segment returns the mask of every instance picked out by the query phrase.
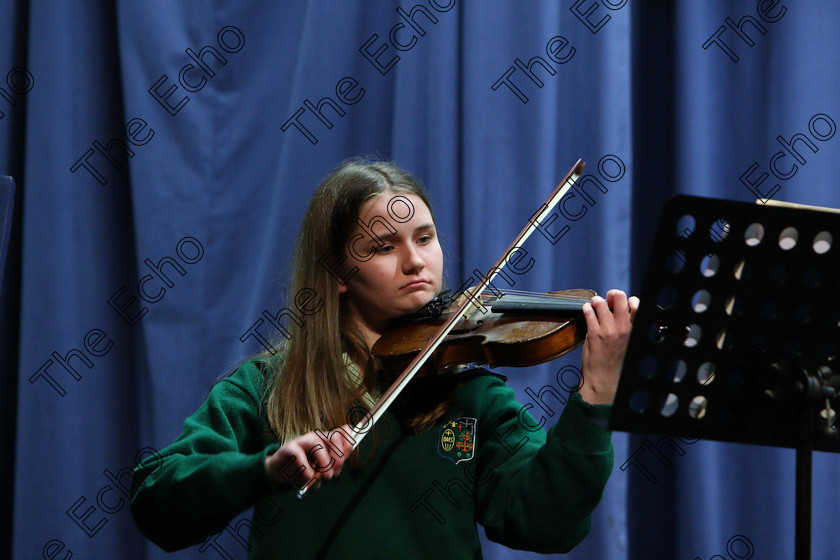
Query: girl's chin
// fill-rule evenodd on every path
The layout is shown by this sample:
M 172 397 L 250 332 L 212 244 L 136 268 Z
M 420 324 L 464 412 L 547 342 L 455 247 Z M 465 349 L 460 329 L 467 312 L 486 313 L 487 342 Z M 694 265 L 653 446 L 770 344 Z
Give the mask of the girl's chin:
M 435 296 L 436 291 L 430 287 L 422 290 L 418 290 L 409 295 L 412 302 L 412 305 L 416 305 L 415 312 L 421 308 L 431 301 Z
M 418 292 L 411 295 L 402 302 L 403 304 L 396 313 L 394 318 L 396 318 L 416 312 L 423 308 L 428 302 L 432 300 L 434 296 L 430 293 Z

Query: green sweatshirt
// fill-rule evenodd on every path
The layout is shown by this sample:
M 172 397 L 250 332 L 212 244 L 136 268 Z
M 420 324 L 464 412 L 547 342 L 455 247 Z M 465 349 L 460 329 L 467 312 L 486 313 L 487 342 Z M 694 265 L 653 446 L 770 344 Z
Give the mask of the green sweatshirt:
M 418 435 L 403 430 L 389 411 L 360 445 L 361 469 L 343 468 L 341 475 L 300 499 L 292 487 L 279 488 L 265 473 L 264 458 L 278 448 L 269 434 L 259 405 L 265 381 L 254 359 L 214 386 L 198 411 L 185 420 L 183 431 L 174 443 L 136 469 L 131 511 L 141 532 L 168 552 L 201 543 L 205 538 L 219 532 L 242 511 L 256 505 L 249 527 L 249 559 L 363 558 L 367 560 L 430 558 L 467 559 L 482 558 L 476 523 L 484 525 L 487 537 L 509 547 L 545 553 L 568 551 L 584 538 L 591 527 L 591 512 L 598 503 L 614 462 L 610 432 L 596 424 L 605 424 L 610 406 L 587 404 L 574 392 L 556 425 L 546 433 L 514 396 L 514 391 L 489 372 L 474 377 L 456 389 L 453 403 L 435 427 Z M 375 439 L 374 455 L 368 455 Z

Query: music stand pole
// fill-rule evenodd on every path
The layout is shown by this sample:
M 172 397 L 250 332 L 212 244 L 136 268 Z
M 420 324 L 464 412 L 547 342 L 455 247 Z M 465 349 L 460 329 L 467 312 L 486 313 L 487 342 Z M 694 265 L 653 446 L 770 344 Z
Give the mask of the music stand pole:
M 795 532 L 795 559 L 800 560 L 811 560 L 811 526 L 812 494 L 812 464 L 814 421 L 813 422 L 814 408 L 811 403 L 806 403 L 802 409 L 799 425 L 800 429 L 799 442 L 796 449 Z

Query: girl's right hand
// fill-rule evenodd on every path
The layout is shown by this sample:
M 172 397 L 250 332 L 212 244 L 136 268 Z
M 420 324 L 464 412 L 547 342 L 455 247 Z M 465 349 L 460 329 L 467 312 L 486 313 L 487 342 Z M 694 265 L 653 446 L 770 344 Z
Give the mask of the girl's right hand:
M 280 486 L 291 484 L 297 487 L 309 486 L 315 476 L 331 479 L 339 475 L 345 462 L 353 450 L 353 443 L 343 434 L 354 434 L 352 429 L 348 424 L 330 431 L 329 434 L 309 432 L 295 438 L 267 457 L 265 461 L 266 472 L 271 479 Z

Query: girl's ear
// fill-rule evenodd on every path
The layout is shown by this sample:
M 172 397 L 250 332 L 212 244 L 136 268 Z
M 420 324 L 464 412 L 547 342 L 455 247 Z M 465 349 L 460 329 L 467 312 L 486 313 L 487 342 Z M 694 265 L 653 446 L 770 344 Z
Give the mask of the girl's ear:
M 337 289 L 339 294 L 343 294 L 347 292 L 348 291 L 347 282 L 343 284 L 339 282 L 338 281 L 338 285 Z

